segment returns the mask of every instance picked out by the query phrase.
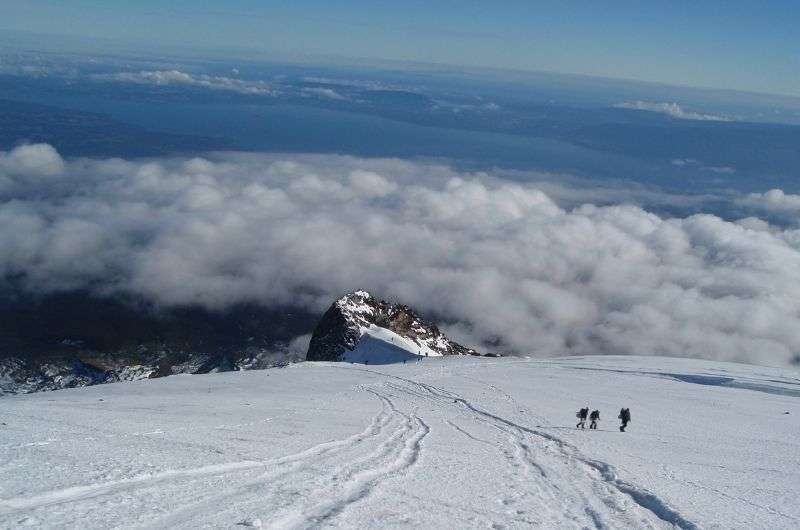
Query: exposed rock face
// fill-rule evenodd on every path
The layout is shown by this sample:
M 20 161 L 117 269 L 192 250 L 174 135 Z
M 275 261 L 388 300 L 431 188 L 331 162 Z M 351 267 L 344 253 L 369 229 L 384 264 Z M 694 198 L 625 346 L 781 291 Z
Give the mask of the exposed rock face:
M 292 339 L 310 333 L 319 316 L 300 309 L 273 309 L 256 306 L 235 307 L 223 312 L 212 312 L 197 308 L 156 309 L 115 299 L 95 298 L 83 293 L 66 293 L 38 299 L 17 298 L 0 295 L 0 395 L 51 390 L 172 375 L 266 368 L 301 361 L 304 353 L 291 345 Z
M 441 333 L 436 325 L 422 320 L 410 307 L 399 304 L 392 304 L 375 298 L 365 291 L 356 291 L 340 298 L 326 311 L 313 333 L 306 358 L 310 361 L 341 361 L 345 353 L 354 349 L 365 332 L 372 326 L 388 329 L 418 345 L 421 351 L 427 351 L 437 355 L 479 355 L 476 351 L 467 348 L 449 339 Z

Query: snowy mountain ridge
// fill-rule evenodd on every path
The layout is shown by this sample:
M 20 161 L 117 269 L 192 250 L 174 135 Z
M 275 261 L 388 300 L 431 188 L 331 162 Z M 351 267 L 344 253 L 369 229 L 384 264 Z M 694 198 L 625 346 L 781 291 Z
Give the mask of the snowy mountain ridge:
M 436 325 L 425 321 L 411 308 L 402 304 L 394 304 L 374 297 L 366 291 L 358 290 L 343 296 L 330 306 L 315 329 L 310 342 L 306 360 L 313 361 L 338 361 L 387 363 L 403 361 L 410 358 L 452 355 L 480 355 L 475 350 L 467 348 L 447 338 Z

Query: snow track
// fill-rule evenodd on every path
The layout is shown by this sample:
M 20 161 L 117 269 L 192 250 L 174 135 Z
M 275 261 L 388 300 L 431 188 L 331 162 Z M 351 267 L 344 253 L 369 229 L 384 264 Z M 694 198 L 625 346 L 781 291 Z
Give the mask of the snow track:
M 19 511 L 37 509 L 59 504 L 82 501 L 105 495 L 111 495 L 145 487 L 152 487 L 164 482 L 201 477 L 205 475 L 215 475 L 249 469 L 258 468 L 264 466 L 263 462 L 244 461 L 225 464 L 202 466 L 197 468 L 162 472 L 151 475 L 145 475 L 117 481 L 79 486 L 50 491 L 31 497 L 22 497 L 0 500 L 0 515 L 11 514 Z
M 319 525 L 341 513 L 348 505 L 364 499 L 384 478 L 409 468 L 417 461 L 423 438 L 430 432 L 428 427 L 417 415 L 401 413 L 389 398 L 372 389 L 365 389 L 381 401 L 383 408 L 364 431 L 344 440 L 322 444 L 306 451 L 265 464 L 267 471 L 257 478 L 169 514 L 147 525 L 154 528 L 192 527 L 198 524 L 197 513 L 207 513 L 225 503 L 241 508 L 240 498 L 256 498 L 245 506 L 252 511 L 263 510 L 263 506 L 269 506 L 271 512 L 268 522 L 269 528 L 305 528 Z M 224 526 L 224 513 L 217 512 L 207 525 Z
M 477 407 L 466 399 L 450 391 L 419 381 L 383 374 L 398 382 L 388 382 L 387 386 L 416 398 L 426 398 L 441 406 L 458 406 L 466 410 L 473 421 L 487 424 L 506 435 L 505 443 L 498 448 L 509 462 L 519 486 L 516 490 L 515 503 L 545 502 L 550 506 L 558 505 L 560 509 L 550 511 L 557 515 L 557 520 L 536 521 L 549 526 L 559 525 L 565 516 L 579 525 L 587 523 L 597 528 L 611 528 L 621 525 L 639 528 L 661 528 L 665 524 L 687 530 L 697 530 L 698 526 L 685 518 L 651 492 L 636 487 L 619 479 L 612 466 L 583 458 L 574 446 L 548 433 L 527 427 Z M 569 491 L 559 485 L 572 485 Z
M 368 426 L 361 432 L 345 439 L 322 443 L 298 453 L 267 461 L 248 461 L 202 466 L 195 468 L 167 471 L 150 475 L 144 475 L 122 480 L 71 487 L 47 492 L 30 497 L 20 497 L 0 500 L 0 515 L 13 513 L 18 511 L 36 509 L 63 503 L 75 502 L 105 495 L 111 495 L 130 490 L 153 487 L 163 482 L 178 481 L 182 479 L 194 479 L 209 475 L 220 475 L 239 471 L 266 468 L 283 469 L 313 457 L 335 451 L 342 447 L 351 446 L 380 432 L 387 421 L 387 415 L 385 409 L 372 418 Z
M 405 365 L 366 366 L 337 363 L 308 363 L 283 370 L 172 378 L 2 399 L 0 417 L 0 528 L 274 528 L 492 528 L 602 529 L 797 528 L 800 516 L 794 500 L 800 492 L 798 445 L 795 438 L 795 396 L 694 383 L 694 378 L 653 377 L 662 362 L 664 374 L 693 373 L 684 361 L 642 360 L 627 370 L 628 359 L 542 361 L 439 358 Z M 598 431 L 575 430 L 571 411 L 587 402 L 605 413 L 621 403 L 634 405 L 637 423 L 625 435 L 602 424 Z M 737 367 L 717 364 L 697 376 L 720 373 L 735 380 Z M 785 374 L 748 374 L 757 385 L 763 380 L 785 381 Z M 693 406 L 697 421 L 671 410 Z M 661 410 L 657 418 L 639 412 Z
M 314 485 L 313 490 L 303 497 L 302 502 L 278 513 L 271 525 L 277 528 L 304 528 L 318 525 L 339 514 L 349 505 L 363 499 L 385 478 L 408 469 L 417 462 L 421 448 L 421 442 L 430 431 L 429 427 L 416 415 L 404 415 L 392 406 L 393 411 L 401 415 L 404 419 L 393 434 L 368 456 L 336 467 L 324 477 L 313 480 Z M 318 503 L 319 498 L 325 499 Z

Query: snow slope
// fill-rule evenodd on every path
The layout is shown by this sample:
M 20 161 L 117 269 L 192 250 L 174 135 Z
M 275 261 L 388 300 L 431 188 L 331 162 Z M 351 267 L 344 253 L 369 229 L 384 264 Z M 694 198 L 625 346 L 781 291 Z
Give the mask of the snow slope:
M 361 328 L 361 337 L 352 351 L 345 351 L 341 359 L 346 362 L 376 364 L 389 364 L 421 359 L 419 357 L 438 357 L 442 354 L 424 344 L 419 344 L 388 329 L 373 325 Z
M 281 369 L 185 376 L 0 398 L 0 527 L 83 528 L 312 527 L 549 528 L 800 528 L 800 427 L 800 375 L 789 371 L 742 365 L 646 357 L 590 357 L 554 360 L 500 359 L 444 356 L 405 364 L 304 363 Z M 602 411 L 599 431 L 576 431 L 574 412 L 585 404 Z M 627 433 L 618 433 L 616 415 L 622 405 L 631 407 L 632 421 Z

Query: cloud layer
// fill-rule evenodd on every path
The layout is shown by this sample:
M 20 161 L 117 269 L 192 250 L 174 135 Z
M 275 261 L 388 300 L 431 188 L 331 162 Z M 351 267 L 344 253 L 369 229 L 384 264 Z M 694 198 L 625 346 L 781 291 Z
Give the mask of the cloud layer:
M 204 74 L 193 74 L 175 70 L 165 70 L 147 71 L 143 70 L 138 72 L 123 72 L 111 74 L 97 74 L 92 77 L 97 80 L 160 86 L 175 85 L 190 86 L 213 90 L 226 91 L 249 95 L 273 95 L 274 91 L 270 84 L 263 81 L 253 81 L 221 76 L 212 76 Z
M 441 165 L 335 156 L 212 154 L 205 158 L 131 161 L 78 159 L 65 161 L 48 145 L 28 145 L 0 155 L 0 278 L 36 293 L 85 287 L 103 294 L 131 293 L 163 305 L 201 304 L 216 309 L 247 300 L 269 305 L 297 304 L 322 310 L 341 293 L 360 287 L 408 303 L 447 322 L 446 329 L 472 346 L 540 355 L 587 354 L 666 354 L 785 365 L 800 352 L 800 230 L 778 228 L 756 218 L 730 223 L 709 214 L 667 220 L 633 205 L 599 206 L 588 204 L 566 210 L 536 186 L 519 184 L 485 175 L 463 174 Z
M 616 103 L 613 107 L 627 109 L 640 110 L 665 114 L 675 118 L 681 119 L 705 121 L 732 121 L 732 119 L 725 116 L 692 112 L 686 110 L 678 104 L 673 102 L 656 102 L 635 101 L 631 102 Z

